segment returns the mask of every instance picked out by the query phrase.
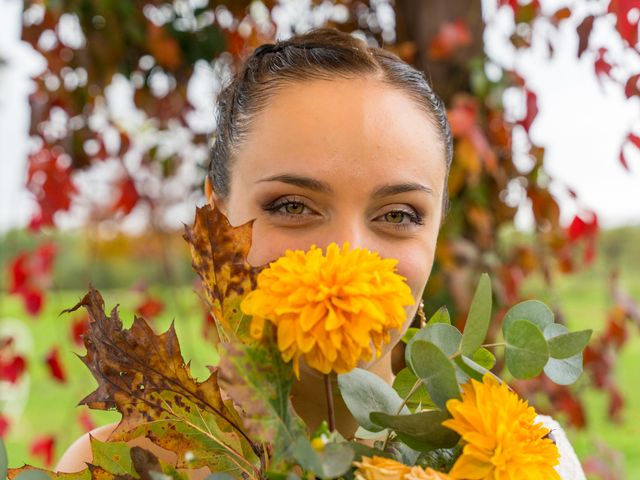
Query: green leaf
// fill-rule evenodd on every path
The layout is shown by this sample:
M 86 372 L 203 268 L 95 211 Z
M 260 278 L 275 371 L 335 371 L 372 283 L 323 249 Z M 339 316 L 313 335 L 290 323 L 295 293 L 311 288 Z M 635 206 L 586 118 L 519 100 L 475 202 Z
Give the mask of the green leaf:
M 131 461 L 130 453 L 131 447 L 125 442 L 102 442 L 91 435 L 90 442 L 93 459 L 91 463 L 102 468 L 107 471 L 116 475 L 126 475 L 124 474 L 136 475 L 133 465 Z
M 491 319 L 492 301 L 492 294 L 490 277 L 484 272 L 480 278 L 477 288 L 472 301 L 464 330 L 462 336 L 461 350 L 463 354 L 469 357 L 481 346 L 485 339 Z
M 531 378 L 541 373 L 549 358 L 549 348 L 541 330 L 537 325 L 528 320 L 521 319 L 511 322 L 505 332 L 506 352 L 505 358 L 507 367 L 514 377 L 521 379 Z
M 582 352 L 590 340 L 592 333 L 592 329 L 575 332 L 569 332 L 548 338 L 548 341 L 550 356 L 555 359 L 565 359 Z
M 446 401 L 452 398 L 459 398 L 460 392 L 453 363 L 436 345 L 430 342 L 420 340 L 414 342 L 409 363 L 414 373 L 423 381 L 430 396 L 436 405 L 442 409 L 445 408 Z
M 428 326 L 439 323 L 451 324 L 450 314 L 446 306 L 442 306 L 435 312 L 429 320 L 426 325 Z
M 457 353 L 460 347 L 462 335 L 457 328 L 445 323 L 437 323 L 420 329 L 407 345 L 405 351 L 405 359 L 408 364 L 410 358 L 413 346 L 416 341 L 427 341 L 434 344 L 443 351 L 445 355 L 452 356 Z
M 210 474 L 203 480 L 235 480 L 232 476 L 227 473 L 216 473 L 212 474 Z
M 460 438 L 457 433 L 443 426 L 442 422 L 449 418 L 448 412 L 439 410 L 433 410 L 407 415 L 390 415 L 380 412 L 372 412 L 370 415 L 372 421 L 381 426 L 386 428 L 390 428 L 396 432 L 400 440 L 415 450 L 424 451 L 432 450 L 438 448 L 447 448 L 455 446 Z
M 474 362 L 488 370 L 494 367 L 496 362 L 496 359 L 492 352 L 487 349 L 481 346 L 473 355 L 470 359 Z
M 451 448 L 438 449 L 422 453 L 415 463 L 423 468 L 430 467 L 438 471 L 445 472 L 450 471 L 453 465 L 462 452 L 462 446 L 459 444 Z
M 454 360 L 457 367 L 468 377 L 474 378 L 475 380 L 482 381 L 483 376 L 487 373 L 491 373 L 489 370 L 477 363 L 467 357 L 460 355 L 462 356 L 457 356 Z
M 528 320 L 536 325 L 543 331 L 550 324 L 554 323 L 554 314 L 547 305 L 540 301 L 536 300 L 529 300 L 517 304 L 510 308 L 503 319 L 502 329 L 504 333 L 513 321 L 521 319 Z
M 431 399 L 424 385 L 413 373 L 409 367 L 404 367 L 396 376 L 393 385 L 393 387 L 401 398 L 406 399 L 406 403 L 408 407 L 414 409 L 421 405 L 424 408 L 436 407 Z M 416 391 L 407 399 L 407 397 L 416 382 L 420 382 L 420 385 Z
M 306 468 L 304 461 L 297 457 L 293 448 L 295 444 L 300 452 L 307 448 L 312 449 L 307 437 L 304 423 L 294 412 L 289 398 L 289 394 L 293 383 L 293 375 L 291 365 L 284 362 L 275 345 L 269 342 L 264 344 L 244 345 L 237 343 L 224 343 L 220 345 L 223 352 L 219 368 L 219 382 L 236 404 L 241 405 L 245 413 L 244 424 L 250 436 L 254 439 L 273 443 L 273 464 L 296 458 Z
M 355 457 L 355 451 L 349 443 L 343 442 L 339 443 L 328 443 L 323 451 L 319 453 L 322 466 L 322 476 L 325 478 L 336 478 L 341 476 L 350 470 L 353 461 Z
M 348 373 L 337 376 L 339 389 L 345 404 L 360 426 L 369 431 L 374 432 L 383 430 L 369 419 L 370 412 L 379 411 L 391 414 L 396 414 L 403 403 L 402 399 L 394 389 L 378 376 L 366 370 L 357 368 Z M 401 413 L 409 413 L 408 407 L 404 406 Z
M 6 449 L 3 441 L 0 437 L 0 479 L 4 479 L 7 478 L 8 462 L 8 458 Z
M 413 337 L 420 329 L 413 327 L 409 327 L 411 328 L 408 328 L 403 337 L 402 340 L 405 344 L 409 343 L 410 341 Z
M 583 356 L 581 352 L 565 359 L 560 359 L 550 358 L 544 369 L 545 374 L 553 381 L 560 385 L 568 385 L 573 383 L 581 376 L 583 369 Z M 548 340 L 568 332 L 568 330 L 564 325 L 558 324 L 550 324 L 544 331 L 544 337 Z
M 16 477 L 15 480 L 51 480 L 52 476 L 51 478 L 44 470 L 32 469 L 34 470 L 29 470 L 25 471 Z

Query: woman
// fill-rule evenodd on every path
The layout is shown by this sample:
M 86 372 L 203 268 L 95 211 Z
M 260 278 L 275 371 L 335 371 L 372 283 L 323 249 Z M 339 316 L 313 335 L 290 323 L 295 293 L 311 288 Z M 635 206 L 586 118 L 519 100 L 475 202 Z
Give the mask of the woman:
M 313 244 L 324 247 L 333 242 L 371 249 L 398 260 L 398 272 L 406 278 L 415 300 L 403 329 L 395 333 L 380 359 L 365 367 L 392 383 L 391 351 L 415 316 L 432 267 L 437 237 L 447 204 L 446 183 L 452 156 L 452 138 L 444 106 L 420 73 L 389 52 L 371 47 L 351 36 L 332 29 L 320 29 L 274 44 L 263 45 L 253 52 L 231 84 L 222 93 L 219 101 L 218 128 L 205 188 L 208 201 L 218 207 L 235 227 L 253 220 L 253 241 L 248 260 L 252 265 L 263 265 L 282 255 L 286 249 L 307 249 Z M 292 401 L 296 410 L 312 429 L 326 416 L 323 377 L 302 366 L 301 380 L 294 386 Z M 92 458 L 87 435 L 70 447 L 57 466 L 60 471 L 78 471 Z M 346 437 L 353 436 L 357 425 L 341 402 L 337 402 L 336 427 Z M 169 461 L 173 455 L 142 439 L 137 444 L 148 447 Z M 115 425 L 108 425 L 91 433 L 105 439 Z

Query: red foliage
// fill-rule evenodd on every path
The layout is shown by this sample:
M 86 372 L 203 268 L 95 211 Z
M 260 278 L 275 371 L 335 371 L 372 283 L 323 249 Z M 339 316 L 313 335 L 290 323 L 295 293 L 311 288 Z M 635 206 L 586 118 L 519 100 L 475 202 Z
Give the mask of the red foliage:
M 66 211 L 70 209 L 72 197 L 77 191 L 71 177 L 72 170 L 71 161 L 65 161 L 68 157 L 60 155 L 59 150 L 55 148 L 45 148 L 29 156 L 29 166 L 27 184 L 28 189 L 35 195 L 39 210 L 31 219 L 30 228 L 36 231 L 45 226 L 54 226 L 54 215 L 59 211 Z
M 127 177 L 118 184 L 119 194 L 116 200 L 113 204 L 112 209 L 113 212 L 122 211 L 123 215 L 128 215 L 138 203 L 140 196 L 136 188 L 134 180 L 130 177 Z
M 5 437 L 9 429 L 10 423 L 7 417 L 1 414 L 0 415 L 0 439 Z
M 583 19 L 583 20 L 577 28 L 577 32 L 579 39 L 579 43 L 577 55 L 579 59 L 589 46 L 589 40 L 593 27 L 595 16 L 589 15 Z
M 42 308 L 44 297 L 44 291 L 49 285 L 54 260 L 56 252 L 56 246 L 52 243 L 42 243 L 32 255 L 25 252 L 20 253 L 9 265 L 10 274 L 9 293 L 20 295 L 23 299 L 25 308 L 29 314 L 34 316 L 39 314 Z
M 528 133 L 533 122 L 537 116 L 538 112 L 539 112 L 537 104 L 537 98 L 536 94 L 527 88 L 525 88 L 526 100 L 526 112 L 524 117 L 518 122 L 525 130 Z
M 89 324 L 88 314 L 84 314 L 74 318 L 72 322 L 71 329 L 71 338 L 74 344 L 79 346 L 83 346 L 83 340 L 82 336 L 87 332 Z
M 136 309 L 136 314 L 143 317 L 147 320 L 151 320 L 164 311 L 165 305 L 160 299 L 147 295 L 145 299 L 138 306 Z
M 48 467 L 52 466 L 54 453 L 55 439 L 52 435 L 45 435 L 44 436 L 40 436 L 33 440 L 30 446 L 30 454 L 33 456 L 40 457 L 46 466 Z
M 51 377 L 57 381 L 62 383 L 66 383 L 66 375 L 59 357 L 59 351 L 57 345 L 50 350 L 45 359 L 46 364 L 47 364 Z
M 616 27 L 621 37 L 631 48 L 635 48 L 638 43 L 639 16 L 637 15 L 632 19 L 630 12 L 634 9 L 638 9 L 638 0 L 611 0 L 607 11 L 615 15 L 616 23 Z
M 592 212 L 590 221 L 586 221 L 579 216 L 575 216 L 567 231 L 567 234 L 570 242 L 574 243 L 580 240 L 584 240 L 585 244 L 585 248 L 583 258 L 585 264 L 592 262 L 595 256 L 597 235 L 599 230 L 597 215 Z
M 435 37 L 431 41 L 429 47 L 429 54 L 435 60 L 442 60 L 452 57 L 459 48 L 467 46 L 471 44 L 472 38 L 471 32 L 466 22 L 462 20 L 458 20 L 451 22 L 443 23 Z
M 89 432 L 96 428 L 96 427 L 87 409 L 84 409 L 79 413 L 77 418 L 79 423 L 81 427 L 85 432 Z

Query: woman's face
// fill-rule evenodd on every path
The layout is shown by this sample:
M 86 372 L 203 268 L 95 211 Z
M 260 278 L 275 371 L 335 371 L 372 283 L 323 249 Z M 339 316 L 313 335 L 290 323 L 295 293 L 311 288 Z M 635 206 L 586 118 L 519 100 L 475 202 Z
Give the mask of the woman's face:
M 237 153 L 231 169 L 230 194 L 217 203 L 232 225 L 237 226 L 253 220 L 253 240 L 248 260 L 253 265 L 263 265 L 278 258 L 288 249 L 307 249 L 314 244 L 323 248 L 332 243 L 350 242 L 352 247 L 363 247 L 379 252 L 382 257 L 398 258 L 398 273 L 406 277 L 416 302 L 407 312 L 412 319 L 431 271 L 442 212 L 442 200 L 446 167 L 442 143 L 432 122 L 407 94 L 371 78 L 310 81 L 287 86 L 273 96 L 252 125 L 248 138 Z

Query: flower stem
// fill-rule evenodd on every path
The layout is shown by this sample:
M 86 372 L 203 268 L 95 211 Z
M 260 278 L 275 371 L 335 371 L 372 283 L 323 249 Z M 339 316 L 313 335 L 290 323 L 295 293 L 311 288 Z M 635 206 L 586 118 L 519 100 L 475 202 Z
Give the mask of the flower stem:
M 326 399 L 327 399 L 328 417 L 329 431 L 334 432 L 335 430 L 335 412 L 333 395 L 330 376 L 329 374 L 325 374 L 324 378 Z
M 484 348 L 491 347 L 506 346 L 506 343 L 504 342 L 499 342 L 497 343 L 483 344 L 482 347 L 486 347 Z

